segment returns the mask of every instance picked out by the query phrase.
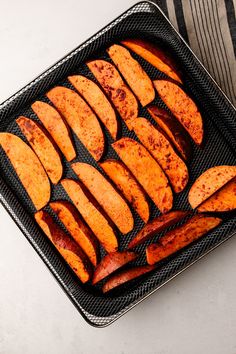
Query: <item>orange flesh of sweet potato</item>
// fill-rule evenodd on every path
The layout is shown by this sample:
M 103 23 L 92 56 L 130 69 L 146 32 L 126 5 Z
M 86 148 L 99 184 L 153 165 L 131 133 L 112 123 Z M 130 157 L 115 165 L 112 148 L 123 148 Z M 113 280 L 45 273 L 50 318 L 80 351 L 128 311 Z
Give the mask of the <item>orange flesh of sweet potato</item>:
M 117 160 L 107 160 L 104 162 L 100 163 L 100 165 L 109 177 L 133 207 L 145 223 L 149 220 L 149 213 L 150 215 L 149 205 L 144 192 L 139 184 L 130 172 L 122 162 Z
M 35 214 L 35 218 L 38 224 L 53 244 L 75 273 L 83 283 L 88 281 L 92 275 L 90 265 L 87 258 L 75 241 L 68 236 L 56 223 L 50 215 L 45 211 L 40 211 Z
M 197 209 L 200 212 L 222 212 L 231 211 L 235 209 L 236 209 L 236 178 L 233 179 L 233 180 L 229 182 L 216 192 L 208 199 L 200 205 Z
M 190 189 L 188 197 L 189 202 L 192 208 L 196 208 L 207 199 L 213 195 L 213 194 L 236 176 L 236 166 L 226 166 L 216 166 L 211 168 L 207 170 L 202 174 L 198 177 Z
M 159 165 L 142 145 L 132 139 L 125 137 L 112 144 L 113 147 L 121 159 L 128 168 L 137 179 L 141 185 L 159 209 L 163 214 L 171 210 L 173 203 L 173 195 L 170 187 L 167 178 Z
M 167 228 L 173 225 L 181 220 L 190 213 L 187 211 L 175 210 L 177 211 L 172 211 L 168 213 L 157 217 L 142 228 L 134 238 L 132 239 L 127 248 L 131 249 L 143 243 L 152 237 L 163 231 Z
M 153 101 L 155 97 L 155 92 L 152 81 L 142 67 L 138 62 L 138 61 L 133 58 L 128 50 L 122 46 L 115 44 L 109 47 L 107 51 L 110 57 L 121 73 L 132 90 L 138 98 L 142 106 L 145 106 Z
M 88 257 L 93 266 L 96 266 L 98 262 L 98 255 L 99 253 L 98 244 L 96 241 L 95 237 L 92 232 L 88 227 L 82 220 L 79 215 L 75 207 L 70 203 L 66 201 L 57 201 L 55 202 L 51 202 L 50 206 L 55 213 L 64 225 L 70 234 L 77 243 Z
M 77 93 L 72 90 L 65 87 L 58 86 L 50 90 L 47 94 L 47 96 L 60 113 L 62 114 L 71 128 L 96 161 L 100 159 L 104 151 L 104 145 L 105 145 L 103 132 L 97 118 L 91 109 L 87 104 Z
M 102 289 L 103 293 L 106 293 L 119 286 L 130 281 L 143 275 L 155 269 L 155 266 L 147 265 L 143 266 L 134 267 L 123 271 L 119 273 L 114 275 L 110 278 L 107 281 L 104 285 Z
M 129 232 L 133 229 L 134 225 L 134 220 L 131 212 L 127 204 L 121 196 L 117 192 L 114 188 L 98 170 L 89 164 L 80 162 L 72 164 L 72 168 L 82 182 L 90 192 L 97 201 L 102 208 L 118 228 L 121 232 L 125 234 Z
M 69 76 L 68 79 L 71 83 L 92 108 L 102 122 L 105 126 L 114 140 L 116 140 L 117 135 L 118 131 L 118 123 L 116 117 L 115 111 L 103 92 L 98 86 L 97 84 L 85 77 L 81 75 L 75 75 L 73 76 Z
M 60 156 L 58 152 L 49 137 L 45 133 L 42 127 L 37 123 L 30 119 L 23 116 L 20 116 L 16 121 L 22 132 L 25 136 L 41 162 L 45 169 L 49 177 L 53 184 L 57 184 L 61 178 L 63 173 L 63 168 Z
M 60 115 L 55 108 L 48 104 L 40 101 L 35 101 L 31 107 L 34 112 L 55 141 L 57 145 L 68 161 L 73 160 L 76 156 L 76 152 L 71 139 L 69 130 L 67 126 Z
M 12 134 L 8 133 L 0 133 L 0 147 L 2 147 L 10 161 L 16 172 L 21 182 L 37 210 L 43 208 L 48 202 L 50 198 L 50 183 L 47 175 L 45 171 L 38 158 L 30 147 L 18 137 Z
M 95 269 L 93 278 L 92 283 L 95 284 L 125 265 L 130 262 L 136 259 L 139 256 L 135 253 L 130 251 L 126 251 L 122 252 L 117 252 L 111 253 L 105 256 Z
M 164 72 L 168 76 L 177 82 L 182 83 L 182 81 L 178 73 L 174 63 L 168 55 L 162 50 L 158 48 L 153 44 L 149 42 L 138 39 L 128 39 L 121 42 L 124 45 L 143 58 L 160 71 Z
M 114 105 L 121 117 L 127 125 L 128 129 L 132 130 L 132 122 L 137 118 L 138 114 L 138 103 L 136 98 L 121 77 L 115 66 L 108 62 L 103 60 L 96 60 L 88 62 L 87 61 L 87 65 L 104 90 L 108 97 L 112 101 Z
M 208 232 L 216 227 L 220 224 L 222 220 L 220 218 L 205 216 L 201 214 L 197 214 L 190 219 L 186 223 L 164 235 L 157 243 L 149 245 L 146 249 L 146 255 L 148 264 L 152 265 L 176 252 L 181 249 L 198 239 Z
M 176 118 L 171 116 L 166 110 L 156 106 L 152 105 L 147 108 L 149 113 L 156 122 L 165 133 L 181 155 L 186 161 L 189 160 L 191 153 L 191 145 L 190 140 L 185 130 Z
M 137 136 L 142 143 L 147 149 L 162 168 L 166 174 L 172 186 L 174 191 L 177 193 L 181 192 L 186 186 L 188 182 L 189 176 L 187 167 L 183 160 L 178 156 L 169 141 L 162 132 L 155 127 L 145 118 L 140 118 L 135 121 L 134 126 L 134 131 Z
M 109 222 L 88 197 L 84 191 L 80 183 L 76 181 L 68 179 L 63 179 L 61 183 L 66 192 L 78 210 L 81 215 L 101 244 L 108 253 L 117 251 L 118 247 L 118 242 L 114 231 L 112 227 Z
M 169 81 L 165 80 L 155 80 L 154 85 L 160 97 L 175 116 L 183 126 L 197 145 L 201 145 L 203 138 L 203 123 L 201 115 L 196 105 L 192 99 L 177 85 Z

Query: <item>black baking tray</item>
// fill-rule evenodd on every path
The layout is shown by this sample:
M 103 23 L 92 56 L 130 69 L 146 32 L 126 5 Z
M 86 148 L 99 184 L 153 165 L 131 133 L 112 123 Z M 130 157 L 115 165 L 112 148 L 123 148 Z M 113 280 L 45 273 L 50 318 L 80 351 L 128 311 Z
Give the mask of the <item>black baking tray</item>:
M 16 134 L 25 140 L 14 121 L 20 114 L 38 120 L 30 108 L 30 104 L 37 99 L 46 101 L 45 92 L 54 86 L 59 84 L 71 87 L 66 78 L 70 74 L 81 73 L 94 79 L 87 69 L 84 63 L 87 59 L 96 58 L 103 58 L 109 60 L 104 49 L 112 43 L 117 42 L 128 37 L 134 37 L 148 39 L 162 46 L 172 53 L 179 65 L 183 73 L 185 89 L 196 101 L 203 116 L 205 130 L 204 145 L 202 149 L 193 145 L 193 156 L 189 164 L 190 180 L 188 187 L 184 192 L 175 197 L 174 208 L 190 209 L 187 199 L 189 188 L 193 182 L 200 174 L 211 166 L 224 164 L 236 165 L 236 110 L 165 16 L 158 6 L 151 2 L 144 1 L 135 5 L 66 56 L 10 98 L 0 105 L 0 131 L 8 131 Z M 198 241 L 159 264 L 155 271 L 109 295 L 102 295 L 99 287 L 95 289 L 88 285 L 82 285 L 57 252 L 37 226 L 33 218 L 34 208 L 4 153 L 0 150 L 0 201 L 18 225 L 28 240 L 45 263 L 72 302 L 88 323 L 97 327 L 103 327 L 113 322 L 159 288 L 230 237 L 236 234 L 236 214 L 222 215 L 224 221 L 220 227 Z M 78 156 L 76 160 L 87 162 L 99 168 L 97 164 L 73 134 Z M 125 236 L 119 235 L 120 241 L 120 248 L 124 249 L 130 240 L 144 224 L 134 212 L 136 226 L 132 232 Z M 165 75 L 154 68 L 145 61 L 134 55 L 149 74 L 152 79 L 165 77 Z M 52 200 L 63 199 L 69 199 L 60 186 L 52 187 Z M 106 134 L 108 148 L 105 157 L 117 157 L 110 144 L 111 138 Z M 63 159 L 65 169 L 64 177 L 75 177 L 68 163 Z M 135 264 L 144 264 L 145 260 L 144 253 L 145 245 L 141 245 L 138 249 L 143 255 Z M 136 139 L 134 133 L 128 131 L 122 122 L 122 136 L 129 136 Z M 146 109 L 140 108 L 140 115 L 152 120 Z M 160 214 L 152 203 L 152 218 Z M 164 107 L 160 100 L 156 97 L 156 103 Z

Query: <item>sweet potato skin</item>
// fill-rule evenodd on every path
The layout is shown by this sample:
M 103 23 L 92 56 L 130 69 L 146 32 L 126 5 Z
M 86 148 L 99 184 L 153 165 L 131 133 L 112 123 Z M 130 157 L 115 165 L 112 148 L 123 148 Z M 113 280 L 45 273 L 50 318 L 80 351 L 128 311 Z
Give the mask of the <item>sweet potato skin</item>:
M 152 105 L 147 107 L 148 111 L 152 117 L 168 137 L 171 142 L 177 150 L 186 161 L 190 159 L 191 153 L 191 145 L 189 137 L 186 133 L 185 129 L 182 126 L 176 118 L 171 116 L 165 109 Z
M 92 283 L 95 284 L 97 283 L 114 272 L 128 263 L 136 259 L 139 256 L 134 252 L 128 251 L 124 251 L 122 252 L 117 252 L 111 253 L 105 256 L 96 268 L 93 276 Z
M 63 116 L 66 120 L 68 124 L 83 144 L 92 155 L 96 161 L 100 160 L 104 151 L 104 145 L 105 145 L 103 132 L 97 118 L 91 109 L 87 104 L 77 93 L 70 89 L 61 86 L 57 86 L 50 90 L 46 95 L 56 108 Z
M 63 120 L 61 116 L 56 110 L 55 108 L 48 104 L 44 102 L 40 101 L 35 101 L 31 106 L 32 109 L 52 137 L 55 142 L 68 161 L 72 161 L 76 157 L 76 153 L 70 134 L 69 130 L 67 126 Z
M 182 192 L 186 186 L 188 182 L 189 178 L 188 170 L 186 165 L 183 160 L 179 157 L 173 148 L 169 141 L 162 132 L 162 131 L 153 126 L 146 118 L 138 118 L 134 124 L 134 131 L 137 136 L 142 143 L 147 149 L 162 168 L 166 174 L 175 192 L 178 193 Z
M 186 223 L 175 229 L 170 231 L 161 238 L 157 243 L 149 245 L 146 249 L 146 256 L 148 264 L 152 265 L 167 257 L 190 244 L 201 237 L 208 232 L 216 227 L 223 221 L 219 218 L 208 216 L 201 214 L 197 214 L 187 221 Z
M 119 273 L 114 275 L 110 278 L 109 278 L 105 284 L 104 284 L 102 289 L 103 293 L 107 293 L 107 292 L 112 290 L 123 284 L 141 276 L 145 274 L 150 272 L 155 269 L 155 266 L 151 265 L 146 265 L 144 266 L 140 266 L 127 269 Z
M 197 208 L 198 212 L 224 212 L 231 211 L 236 209 L 236 178 L 233 179 L 233 180 L 229 182 L 216 192 L 209 198 L 204 202 Z
M 173 61 L 163 50 L 159 48 L 155 45 L 149 42 L 139 39 L 135 39 L 131 38 L 133 39 L 128 39 L 121 42 L 124 45 L 143 58 L 160 71 L 164 72 L 168 76 L 177 82 L 182 83 L 180 76 Z
M 177 85 L 172 82 L 165 80 L 155 80 L 154 85 L 160 97 L 164 102 L 170 110 L 183 126 L 197 145 L 201 145 L 203 138 L 203 123 L 201 115 L 196 105 L 192 99 Z
M 168 213 L 157 217 L 150 222 L 141 229 L 137 234 L 130 242 L 127 248 L 127 249 L 131 249 L 143 243 L 154 236 L 155 235 L 163 231 L 167 228 L 173 225 L 181 220 L 189 214 L 189 211 L 185 211 L 177 210 L 176 211 L 172 211 Z
M 193 184 L 189 191 L 188 200 L 190 204 L 193 209 L 197 207 L 222 187 L 236 176 L 236 166 L 228 166 L 224 165 L 222 166 L 216 166 L 211 168 L 207 170 L 198 177 Z
M 124 121 L 128 128 L 128 129 L 132 130 L 132 122 L 137 118 L 138 114 L 138 103 L 136 98 L 121 77 L 115 66 L 108 62 L 103 60 L 95 60 L 93 61 L 87 62 L 87 65 L 104 90 L 108 97 L 112 101 L 114 105 L 121 117 Z
M 75 75 L 73 76 L 69 76 L 68 79 L 75 88 L 79 93 L 88 103 L 92 108 L 102 122 L 105 126 L 114 140 L 116 140 L 117 135 L 118 131 L 118 123 L 116 117 L 115 111 L 103 92 L 98 86 L 97 84 L 85 77 L 81 75 Z
M 114 183 L 117 187 L 136 211 L 145 223 L 148 222 L 150 213 L 149 206 L 147 199 L 144 192 L 141 187 L 130 172 L 126 167 L 121 161 L 115 160 L 110 159 L 100 163 L 100 165 L 108 176 Z
M 119 140 L 112 144 L 113 147 L 121 159 L 135 177 L 162 213 L 165 213 L 171 210 L 173 203 L 173 195 L 167 179 L 164 173 L 158 164 L 144 147 L 136 141 L 130 138 L 125 137 Z
M 49 138 L 45 133 L 43 129 L 39 124 L 28 118 L 21 115 L 16 121 L 22 132 L 24 134 L 32 148 L 38 157 L 45 169 L 49 177 L 53 184 L 57 184 L 61 178 L 63 173 L 63 168 L 60 156 L 58 152 L 52 142 Z
M 81 281 L 82 283 L 86 283 L 90 279 L 92 274 L 90 265 L 87 258 L 75 241 L 68 236 L 56 223 L 53 219 L 47 212 L 43 210 L 35 213 L 35 219 L 38 224 L 46 235 L 69 265 Z
M 68 231 L 72 237 L 77 243 L 88 257 L 93 266 L 96 266 L 98 262 L 99 252 L 99 247 L 95 237 L 92 232 L 88 227 L 83 221 L 79 215 L 75 207 L 70 203 L 66 201 L 57 201 L 55 202 L 51 202 L 50 205 L 51 208 L 55 213 Z
M 45 206 L 48 202 L 50 198 L 51 189 L 49 180 L 47 175 L 45 171 L 38 158 L 31 148 L 21 139 L 15 135 L 9 133 L 5 133 L 1 132 L 0 135 L 0 147 L 2 147 L 10 161 L 15 170 L 17 175 L 29 196 L 36 209 L 39 210 Z
M 138 98 L 142 106 L 145 106 L 153 101 L 155 97 L 155 91 L 151 80 L 138 61 L 133 58 L 128 50 L 122 46 L 115 44 L 107 49 L 108 54 L 119 70 L 132 90 Z
M 98 170 L 92 166 L 86 163 L 77 162 L 77 163 L 72 164 L 72 168 L 82 182 L 90 192 L 99 204 L 114 223 L 123 234 L 130 232 L 134 226 L 134 220 L 131 212 L 127 204 L 124 199 L 120 196 L 114 188 Z
M 118 247 L 118 243 L 117 238 L 112 226 L 107 219 L 93 203 L 90 199 L 85 192 L 83 187 L 80 182 L 70 179 L 63 179 L 61 183 L 66 192 L 78 210 L 81 215 L 103 247 L 108 253 L 117 251 Z

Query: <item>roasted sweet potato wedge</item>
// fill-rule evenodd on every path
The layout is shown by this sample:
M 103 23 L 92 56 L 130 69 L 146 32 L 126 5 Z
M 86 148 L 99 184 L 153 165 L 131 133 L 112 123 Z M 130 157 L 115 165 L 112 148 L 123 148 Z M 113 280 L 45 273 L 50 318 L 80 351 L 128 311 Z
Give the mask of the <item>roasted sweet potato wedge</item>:
M 116 274 L 112 276 L 107 281 L 104 285 L 102 289 L 103 293 L 106 293 L 116 288 L 121 285 L 122 285 L 147 273 L 155 269 L 155 266 L 147 265 L 143 265 L 145 266 L 140 266 L 127 269 Z
M 157 217 L 151 221 L 141 229 L 133 239 L 132 239 L 127 248 L 131 249 L 143 243 L 159 233 L 163 231 L 167 228 L 173 225 L 181 220 L 189 214 L 189 211 L 185 211 L 177 210 L 176 211 L 172 211 L 168 213 Z
M 124 45 L 143 58 L 160 71 L 164 72 L 168 76 L 177 82 L 182 83 L 181 79 L 176 66 L 171 58 L 167 54 L 164 50 L 159 48 L 155 45 L 147 41 L 144 41 L 140 39 L 128 39 L 121 42 Z
M 100 163 L 100 165 L 108 176 L 113 181 L 116 186 L 121 192 L 136 211 L 145 223 L 149 220 L 149 215 L 150 213 L 148 201 L 142 188 L 131 173 L 121 161 L 109 159 L 104 162 Z
M 63 173 L 63 168 L 60 156 L 58 152 L 49 137 L 45 133 L 44 129 L 39 124 L 28 118 L 21 115 L 16 121 L 22 132 L 24 134 L 32 148 L 38 157 L 45 169 L 49 177 L 53 184 L 57 184 L 61 178 Z
M 97 162 L 101 157 L 104 151 L 104 145 L 105 145 L 103 132 L 97 118 L 91 109 L 87 104 L 77 93 L 70 89 L 60 86 L 58 86 L 48 91 L 47 96 L 60 113 L 62 114 L 71 128 L 79 139 L 92 155 Z
M 125 79 L 128 84 L 139 100 L 142 106 L 145 106 L 153 101 L 155 97 L 155 92 L 152 81 L 142 67 L 138 62 L 138 61 L 133 58 L 128 50 L 122 46 L 115 44 L 109 47 L 107 51 L 110 57 L 117 67 Z
M 18 137 L 10 133 L 6 133 L 0 132 L 0 146 L 5 152 L 16 172 L 21 182 L 29 196 L 36 209 L 38 210 L 44 207 L 49 201 L 51 192 L 49 179 L 45 171 L 38 158 L 30 147 Z
M 132 130 L 132 122 L 137 118 L 138 114 L 138 103 L 136 98 L 121 77 L 115 66 L 108 62 L 103 60 L 95 60 L 93 61 L 87 62 L 87 65 L 104 90 L 108 97 L 110 98 L 121 117 L 124 121 L 129 129 Z
M 98 265 L 95 270 L 92 282 L 94 284 L 98 283 L 100 281 L 114 272 L 128 263 L 136 259 L 139 255 L 134 252 L 130 251 L 124 251 L 122 252 L 116 252 L 106 255 Z
M 224 212 L 231 211 L 236 209 L 236 178 L 235 178 L 229 182 L 216 192 L 208 199 L 200 205 L 197 209 L 200 212 Z
M 188 245 L 201 237 L 216 227 L 223 221 L 219 218 L 208 216 L 203 215 L 205 214 L 197 214 L 190 219 L 184 224 L 165 234 L 157 243 L 149 245 L 146 249 L 146 255 L 148 264 L 152 265 L 167 257 Z
M 88 257 L 93 266 L 96 266 L 98 262 L 99 251 L 99 247 L 96 239 L 92 232 L 88 227 L 83 221 L 77 211 L 75 207 L 70 203 L 66 201 L 58 201 L 54 202 L 50 202 L 50 206 L 55 213 L 73 238 L 81 248 Z
M 169 141 L 160 129 L 158 129 L 149 121 L 145 118 L 138 118 L 134 123 L 134 131 L 137 136 L 142 143 L 147 149 L 162 168 L 166 174 L 173 188 L 176 193 L 180 193 L 186 186 L 188 182 L 189 176 L 187 167 L 184 161 L 177 154 Z
M 173 203 L 173 195 L 170 187 L 167 178 L 159 165 L 145 148 L 140 144 L 136 141 L 130 138 L 125 137 L 112 144 L 113 147 L 121 159 L 128 168 L 137 179 L 141 185 L 159 209 L 163 214 L 171 210 Z
M 124 199 L 120 196 L 114 188 L 98 170 L 92 166 L 86 163 L 77 162 L 77 163 L 72 164 L 72 168 L 82 182 L 87 188 L 105 212 L 123 234 L 130 232 L 133 228 L 134 224 L 134 220 L 131 212 L 127 204 Z
M 192 99 L 177 85 L 172 82 L 165 80 L 155 80 L 154 85 L 160 97 L 170 110 L 183 126 L 197 145 L 201 145 L 203 138 L 203 123 L 201 115 L 196 105 Z
M 185 160 L 189 160 L 191 153 L 191 145 L 189 137 L 183 127 L 175 117 L 170 115 L 165 109 L 152 105 L 147 107 L 148 111 L 152 117 L 168 137 L 171 142 L 184 159 Z
M 57 249 L 62 256 L 82 282 L 82 283 L 86 283 L 90 278 L 92 274 L 91 267 L 88 260 L 86 256 L 75 241 L 68 236 L 57 224 L 53 219 L 47 212 L 43 210 L 35 213 L 35 218 L 38 224 L 46 235 Z
M 236 166 L 228 166 L 225 165 L 221 166 L 216 166 L 211 168 L 207 170 L 202 174 L 198 177 L 190 189 L 188 197 L 189 202 L 192 208 L 196 208 L 202 203 L 210 197 L 227 183 L 231 180 L 236 177 Z
M 68 79 L 71 83 L 92 108 L 102 122 L 105 126 L 114 140 L 116 140 L 117 135 L 118 131 L 118 123 L 116 117 L 115 111 L 103 92 L 99 87 L 99 86 L 92 81 L 85 77 L 81 75 L 76 75 L 72 76 L 69 76 Z
M 118 247 L 118 242 L 114 231 L 112 226 L 109 221 L 94 204 L 90 197 L 86 192 L 82 185 L 77 181 L 70 179 L 63 179 L 61 183 L 66 192 L 76 207 L 83 218 L 99 241 L 103 247 L 108 253 L 117 251 Z
M 35 101 L 31 106 L 32 109 L 52 137 L 55 142 L 68 161 L 72 160 L 76 157 L 76 153 L 70 134 L 69 130 L 67 126 L 63 120 L 61 116 L 56 110 L 55 108 L 48 104 L 44 102 L 40 101 Z

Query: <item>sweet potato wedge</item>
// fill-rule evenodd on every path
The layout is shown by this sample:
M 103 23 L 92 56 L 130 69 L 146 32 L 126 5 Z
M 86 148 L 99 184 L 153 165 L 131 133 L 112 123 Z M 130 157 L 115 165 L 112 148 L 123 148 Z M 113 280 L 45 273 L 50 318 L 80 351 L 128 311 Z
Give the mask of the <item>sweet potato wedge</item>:
M 166 174 L 173 188 L 176 193 L 180 193 L 186 186 L 188 182 L 189 176 L 187 167 L 183 160 L 177 154 L 169 141 L 160 129 L 158 129 L 149 121 L 145 118 L 138 118 L 134 123 L 134 131 L 137 136 L 142 143 L 147 149 L 162 168 Z
M 92 166 L 86 163 L 77 162 L 77 163 L 72 164 L 72 168 L 82 182 L 94 197 L 105 212 L 123 234 L 130 232 L 133 228 L 134 224 L 134 220 L 131 212 L 127 204 L 124 199 L 120 196 L 114 188 L 98 170 Z
M 222 165 L 224 166 L 216 166 L 211 168 L 207 170 L 202 174 L 198 177 L 190 189 L 188 197 L 189 202 L 192 208 L 196 208 L 202 203 L 210 197 L 227 183 L 231 180 L 236 177 L 236 166 L 228 166 Z
M 146 249 L 146 255 L 148 264 L 152 265 L 167 257 L 188 245 L 201 237 L 216 227 L 223 221 L 219 218 L 208 216 L 201 214 L 197 214 L 190 219 L 184 224 L 175 229 L 170 231 L 163 236 L 157 243 L 149 245 Z
M 159 209 L 163 214 L 171 210 L 173 203 L 173 195 L 170 187 L 167 178 L 159 165 L 153 158 L 146 149 L 146 148 L 131 138 L 125 137 L 112 144 L 113 147 L 121 159 L 128 168 L 137 179 L 141 185 Z
M 63 168 L 60 156 L 58 152 L 49 137 L 45 133 L 43 129 L 39 124 L 28 118 L 21 115 L 16 121 L 22 132 L 24 134 L 32 148 L 38 157 L 45 169 L 49 177 L 53 184 L 57 184 L 61 178 L 63 173 Z
M 55 202 L 51 202 L 50 206 L 55 213 L 73 238 L 81 248 L 88 257 L 93 266 L 96 266 L 98 262 L 99 248 L 97 241 L 91 230 L 88 227 L 83 221 L 77 211 L 75 207 L 70 203 L 66 201 L 57 201 Z
M 121 117 L 127 125 L 128 129 L 132 130 L 132 122 L 137 118 L 138 114 L 138 103 L 136 98 L 121 77 L 115 66 L 108 62 L 103 60 L 95 60 L 93 61 L 87 62 L 87 65 L 104 90 L 108 97 L 110 98 Z
M 104 283 L 102 290 L 104 294 L 116 288 L 121 285 L 122 285 L 147 273 L 155 269 L 155 266 L 147 265 L 143 265 L 145 266 L 139 266 L 124 270 L 114 275 L 106 281 L 105 285 Z
M 186 161 L 190 159 L 191 153 L 191 145 L 189 137 L 183 127 L 175 117 L 170 115 L 165 109 L 152 105 L 147 107 L 148 111 L 152 117 L 168 137 L 171 142 L 177 150 Z
M 235 178 L 229 182 L 225 185 L 208 199 L 200 205 L 197 209 L 200 212 L 224 212 L 231 211 L 236 209 L 236 178 Z
M 63 179 L 61 183 L 66 192 L 76 207 L 83 218 L 99 241 L 103 247 L 108 253 L 117 251 L 118 247 L 118 242 L 114 231 L 112 226 L 107 219 L 94 204 L 89 197 L 81 184 L 77 181 L 70 179 Z
M 62 256 L 81 281 L 82 283 L 86 283 L 90 279 L 92 274 L 91 267 L 87 258 L 76 242 L 67 235 L 57 224 L 53 219 L 47 212 L 43 210 L 35 213 L 35 219 L 40 227 Z
M 38 158 L 33 151 L 25 142 L 15 135 L 10 133 L 6 133 L 0 132 L 0 145 L 6 154 L 15 170 L 21 182 L 29 196 L 36 209 L 38 210 L 44 207 L 48 202 L 50 198 L 51 189 L 49 180 L 47 175 L 45 171 Z
M 175 64 L 174 64 L 173 60 L 169 57 L 165 51 L 159 48 L 155 45 L 149 42 L 138 39 L 128 39 L 121 42 L 124 45 L 140 56 L 160 71 L 164 72 L 168 76 L 177 82 L 182 83 L 182 81 L 179 74 Z
M 88 103 L 92 108 L 107 129 L 114 140 L 116 140 L 117 135 L 118 131 L 118 124 L 115 112 L 112 106 L 101 89 L 92 81 L 85 77 L 81 75 L 75 75 L 73 76 L 69 76 L 68 79 L 75 88 L 79 93 Z
M 113 181 L 117 188 L 125 197 L 128 201 L 133 207 L 145 223 L 148 222 L 150 213 L 148 201 L 142 188 L 139 184 L 135 179 L 131 173 L 121 161 L 109 159 L 104 162 L 100 163 L 100 165 L 108 176 Z
M 128 263 L 136 259 L 139 255 L 134 252 L 130 251 L 125 251 L 121 252 L 117 252 L 111 253 L 105 256 L 95 269 L 92 281 L 93 285 L 97 283 L 114 272 Z
M 40 101 L 35 101 L 31 106 L 32 109 L 52 137 L 55 142 L 68 161 L 73 160 L 76 156 L 76 152 L 72 142 L 69 130 L 67 126 L 63 120 L 61 116 L 56 110 L 55 108 L 48 104 L 44 102 Z
M 108 54 L 123 76 L 128 84 L 139 100 L 142 106 L 145 106 L 153 101 L 155 97 L 155 92 L 152 81 L 142 67 L 138 62 L 138 61 L 133 58 L 130 53 L 125 47 L 115 44 L 107 49 Z
M 97 118 L 91 109 L 87 104 L 77 93 L 72 90 L 65 87 L 58 86 L 50 90 L 47 94 L 47 96 L 60 113 L 62 114 L 71 128 L 83 144 L 88 150 L 97 162 L 100 159 L 104 151 L 104 136 L 101 127 Z
M 137 234 L 130 242 L 127 248 L 131 249 L 143 243 L 159 233 L 163 231 L 167 228 L 173 225 L 181 220 L 190 213 L 187 211 L 175 210 L 177 211 L 172 211 L 168 213 L 157 217 L 151 221 L 140 230 Z
M 177 85 L 172 82 L 165 80 L 155 80 L 154 85 L 160 97 L 164 102 L 170 110 L 183 126 L 197 145 L 201 145 L 203 138 L 203 123 L 201 115 L 196 105 L 192 99 Z

